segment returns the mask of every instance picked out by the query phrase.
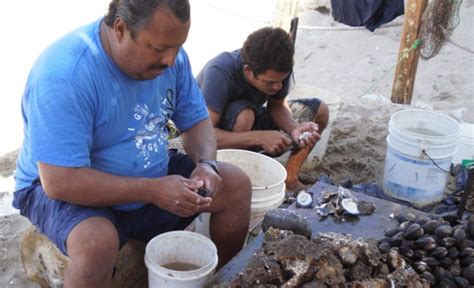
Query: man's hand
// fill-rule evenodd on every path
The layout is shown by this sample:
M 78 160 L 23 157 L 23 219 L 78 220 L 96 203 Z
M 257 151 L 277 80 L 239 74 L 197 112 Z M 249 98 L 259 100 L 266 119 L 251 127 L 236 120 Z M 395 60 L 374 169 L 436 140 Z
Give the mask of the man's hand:
M 212 202 L 212 198 L 208 197 L 202 197 L 197 194 L 198 189 L 204 186 L 204 181 L 195 179 L 187 179 L 181 176 L 174 175 L 157 178 L 156 180 L 161 182 L 159 183 L 160 191 L 151 189 L 149 193 L 149 202 L 163 209 L 173 213 L 181 217 L 187 217 L 206 210 Z
M 222 179 L 211 166 L 205 163 L 198 163 L 195 169 L 192 173 L 190 178 L 196 180 L 202 181 L 203 185 L 201 187 L 206 189 L 211 193 L 205 197 L 215 198 L 216 192 L 222 189 Z
M 313 147 L 320 138 L 321 137 L 319 133 L 319 125 L 313 122 L 303 122 L 298 125 L 291 133 L 291 135 L 295 141 L 301 149 L 308 147 Z
M 279 155 L 285 152 L 290 148 L 292 141 L 284 134 L 278 131 L 262 131 L 259 134 L 259 139 L 260 144 L 267 154 L 272 155 Z

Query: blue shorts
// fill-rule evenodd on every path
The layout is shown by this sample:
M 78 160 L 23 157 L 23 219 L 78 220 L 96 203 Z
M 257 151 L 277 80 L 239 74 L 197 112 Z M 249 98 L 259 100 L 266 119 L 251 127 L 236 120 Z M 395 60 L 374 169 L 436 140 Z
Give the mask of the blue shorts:
M 255 105 L 250 100 L 242 99 L 230 103 L 222 114 L 218 126 L 221 129 L 228 131 L 232 131 L 238 116 L 244 109 L 249 108 L 255 111 L 255 122 L 251 130 L 278 130 L 278 128 L 269 115 L 265 106 L 255 108 Z M 288 100 L 289 106 L 295 119 L 300 122 L 305 122 L 314 121 L 317 112 L 321 104 L 320 100 L 316 98 L 303 98 L 301 99 Z
M 255 111 L 255 121 L 252 130 L 256 131 L 271 130 L 280 130 L 272 120 L 265 106 L 255 108 L 255 105 L 250 100 L 242 99 L 230 103 L 222 115 L 218 126 L 221 129 L 228 131 L 232 131 L 239 115 L 244 109 L 249 108 Z M 316 115 L 322 102 L 317 98 L 303 98 L 301 99 L 288 100 L 288 103 L 294 118 L 299 122 L 307 122 L 314 121 Z M 248 150 L 256 152 L 262 152 L 263 148 L 260 146 L 255 146 L 253 147 L 249 147 Z M 268 155 L 272 157 L 279 157 L 281 154 L 275 155 Z M 263 153 L 267 155 L 269 154 Z
M 118 232 L 121 248 L 130 239 L 141 240 L 147 242 L 157 235 L 165 232 L 177 230 L 182 230 L 188 226 L 198 215 L 183 218 L 150 204 L 136 210 L 130 211 L 120 211 L 106 207 L 102 208 L 87 207 L 68 203 L 48 198 L 38 180 L 29 187 L 16 191 L 14 194 L 13 207 L 20 209 L 20 214 L 26 217 L 44 234 L 49 237 L 64 254 L 67 255 L 66 241 L 69 234 L 76 225 L 85 220 L 92 217 L 103 217 L 109 219 L 115 226 Z M 170 150 L 169 154 L 170 158 L 169 164 L 168 175 L 181 175 L 188 178 L 196 166 L 187 155 L 178 153 L 174 150 Z

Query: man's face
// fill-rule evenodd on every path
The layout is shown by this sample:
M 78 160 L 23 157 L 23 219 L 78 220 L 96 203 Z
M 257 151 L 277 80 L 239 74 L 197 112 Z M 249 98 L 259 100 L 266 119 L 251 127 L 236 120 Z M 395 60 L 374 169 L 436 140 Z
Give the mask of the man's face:
M 267 70 L 263 73 L 261 73 L 255 76 L 248 65 L 244 65 L 244 71 L 247 81 L 258 90 L 267 95 L 274 95 L 280 91 L 283 87 L 283 81 L 289 76 L 290 72 L 279 72 L 272 70 Z
M 148 23 L 140 29 L 133 40 L 125 23 L 120 18 L 118 24 L 114 23 L 114 30 L 117 36 L 117 43 L 112 52 L 114 60 L 125 73 L 131 77 L 138 80 L 149 80 L 155 78 L 163 73 L 166 68 L 173 65 L 180 48 L 186 41 L 190 26 L 190 21 L 182 22 L 170 11 L 166 8 L 158 8 Z

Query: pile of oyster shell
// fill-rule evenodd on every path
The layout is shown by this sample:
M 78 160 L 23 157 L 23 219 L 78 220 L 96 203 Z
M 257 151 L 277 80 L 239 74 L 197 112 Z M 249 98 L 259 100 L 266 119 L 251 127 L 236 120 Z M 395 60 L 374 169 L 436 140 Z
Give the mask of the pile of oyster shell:
M 409 213 L 395 216 L 399 223 L 398 227 L 389 230 L 385 232 L 386 238 L 379 241 L 379 249 L 383 252 L 387 252 L 395 248 L 413 267 L 423 278 L 436 287 L 473 287 L 474 283 L 474 215 L 471 215 L 467 220 L 460 222 L 458 218 L 454 216 L 437 217 L 437 216 L 417 217 L 413 214 Z
M 243 272 L 230 284 L 220 284 L 213 287 L 381 287 L 429 287 L 428 282 L 415 272 L 411 266 L 401 257 L 395 248 L 385 253 L 381 253 L 378 248 L 376 240 L 353 239 L 349 236 L 335 233 L 321 233 L 317 237 L 310 239 L 302 235 L 294 234 L 290 231 L 270 228 L 265 232 L 263 247 L 256 252 Z
M 341 218 L 346 216 L 367 215 L 372 214 L 376 207 L 373 203 L 365 201 L 358 200 L 351 192 L 351 191 L 343 187 L 339 187 L 338 191 L 326 191 L 322 192 L 321 196 L 317 200 L 318 206 L 315 208 L 318 215 L 325 217 L 331 215 L 337 218 Z

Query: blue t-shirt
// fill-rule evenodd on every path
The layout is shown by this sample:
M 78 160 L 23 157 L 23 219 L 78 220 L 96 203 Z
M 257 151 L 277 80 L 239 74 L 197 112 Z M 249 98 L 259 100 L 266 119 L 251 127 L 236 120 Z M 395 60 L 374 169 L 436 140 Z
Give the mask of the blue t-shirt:
M 281 99 L 287 96 L 292 85 L 292 73 L 284 80 L 282 89 L 274 95 L 270 96 L 260 91 L 247 82 L 243 70 L 244 65 L 241 58 L 241 50 L 237 50 L 230 52 L 225 52 L 221 53 L 207 63 L 197 76 L 198 85 L 201 89 L 207 104 L 210 108 L 220 114 L 224 112 L 229 104 L 234 101 L 247 99 L 253 106 L 255 110 L 261 107 L 270 99 Z
M 165 126 L 170 118 L 182 132 L 208 117 L 205 102 L 192 74 L 188 57 L 184 50 L 180 49 L 174 65 L 165 70 L 163 74 L 155 79 L 143 81 L 134 80 L 121 71 L 104 50 L 99 35 L 102 18 L 67 35 L 53 44 L 43 52 L 31 70 L 23 97 L 22 108 L 24 123 L 24 141 L 17 165 L 17 171 L 15 177 L 17 190 L 30 186 L 38 177 L 37 161 L 64 167 L 89 167 L 115 175 L 143 177 L 159 177 L 167 175 L 168 163 L 168 131 Z M 114 206 L 119 209 L 130 210 L 142 207 L 142 202 Z

